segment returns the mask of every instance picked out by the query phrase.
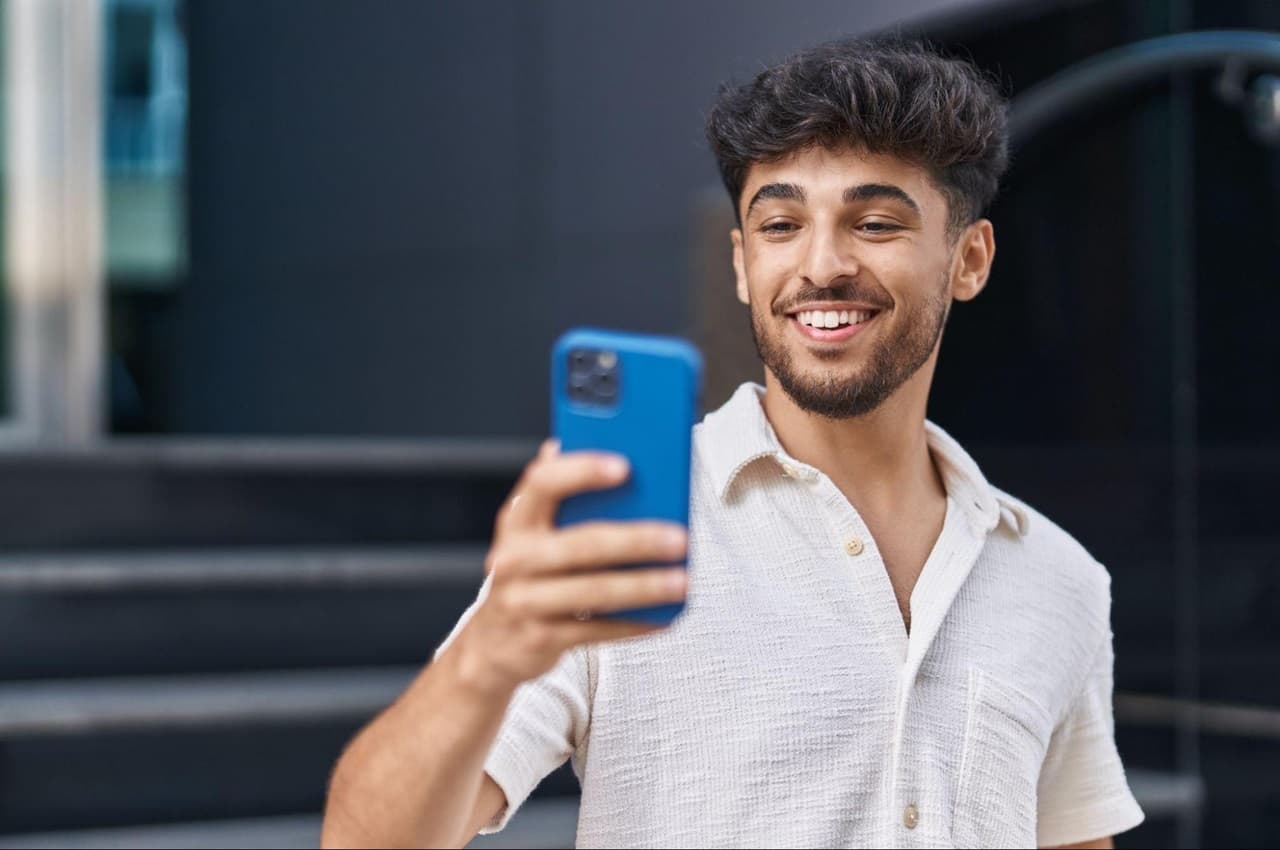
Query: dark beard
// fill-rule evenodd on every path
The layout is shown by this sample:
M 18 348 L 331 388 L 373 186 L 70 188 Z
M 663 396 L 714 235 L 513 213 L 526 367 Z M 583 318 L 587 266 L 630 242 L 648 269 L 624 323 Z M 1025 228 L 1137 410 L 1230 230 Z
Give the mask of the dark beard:
M 855 374 L 816 379 L 804 375 L 796 369 L 790 351 L 782 340 L 768 332 L 754 308 L 750 311 L 753 337 L 761 360 L 777 379 L 784 392 L 803 410 L 833 420 L 861 417 L 875 410 L 926 363 L 939 341 L 949 314 L 950 305 L 944 279 L 937 294 L 920 307 L 902 316 L 898 324 L 906 330 L 896 338 L 881 338 L 866 358 L 864 367 Z M 818 356 L 836 362 L 843 354 L 834 352 L 830 357 Z M 844 298 L 833 291 L 823 297 L 839 299 Z M 875 319 L 887 319 L 882 310 Z

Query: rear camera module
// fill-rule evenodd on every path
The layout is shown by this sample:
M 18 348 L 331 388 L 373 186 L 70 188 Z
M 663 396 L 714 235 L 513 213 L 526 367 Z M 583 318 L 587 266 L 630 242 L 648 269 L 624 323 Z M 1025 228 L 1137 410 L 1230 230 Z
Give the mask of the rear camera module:
M 620 358 L 615 351 L 599 349 L 573 349 L 568 356 L 568 392 L 570 400 L 581 404 L 610 407 L 616 405 L 621 390 Z

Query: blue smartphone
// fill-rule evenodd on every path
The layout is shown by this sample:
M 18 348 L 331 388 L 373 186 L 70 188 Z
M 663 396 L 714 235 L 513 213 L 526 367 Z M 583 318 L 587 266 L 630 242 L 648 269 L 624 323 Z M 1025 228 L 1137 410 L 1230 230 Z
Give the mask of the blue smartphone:
M 561 451 L 600 450 L 622 454 L 632 467 L 628 480 L 615 489 L 580 494 L 562 502 L 556 522 L 561 526 L 591 520 L 665 520 L 688 526 L 692 436 L 701 396 L 702 358 L 695 346 L 679 338 L 581 328 L 569 331 L 558 339 L 552 352 L 552 432 L 561 442 Z M 684 603 L 607 613 L 610 617 L 667 625 L 684 610 Z

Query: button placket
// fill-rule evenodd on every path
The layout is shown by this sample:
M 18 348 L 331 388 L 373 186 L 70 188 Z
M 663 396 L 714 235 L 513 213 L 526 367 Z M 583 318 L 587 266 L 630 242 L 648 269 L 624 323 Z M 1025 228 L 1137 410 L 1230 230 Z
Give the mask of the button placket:
M 830 529 L 830 537 L 824 545 L 831 546 L 832 557 L 844 560 L 850 577 L 864 603 L 863 611 L 873 621 L 885 651 L 895 666 L 900 666 L 906 655 L 907 638 L 892 586 L 876 548 L 874 539 L 855 508 L 829 478 L 817 471 L 813 477 L 813 493 L 822 509 L 822 517 Z
M 905 842 L 904 846 L 913 846 L 914 841 L 927 840 L 927 834 L 912 839 L 906 837 L 916 831 L 922 820 L 922 803 L 927 803 L 927 774 L 919 769 L 920 752 L 918 748 L 920 731 L 913 721 L 919 721 L 919 716 L 914 716 L 911 707 L 915 701 L 911 695 L 914 683 L 904 681 L 899 684 L 906 696 L 899 702 L 899 710 L 894 732 L 893 753 L 891 763 L 894 810 L 891 817 L 895 819 L 897 830 Z
M 903 628 L 892 586 L 873 546 L 874 541 L 858 513 L 831 481 L 819 473 L 814 476 L 823 505 L 841 543 L 845 557 L 855 559 L 851 569 L 862 595 L 869 603 L 869 610 L 880 622 L 885 648 L 898 667 L 900 677 L 909 652 L 909 640 Z M 890 733 L 894 739 L 890 775 L 901 790 L 888 817 L 902 839 L 910 844 L 902 830 L 913 831 L 919 825 L 920 811 L 917 799 L 911 790 L 913 776 L 902 750 L 909 750 L 906 729 L 898 725 L 906 718 L 899 716 Z M 910 691 L 913 682 L 900 680 L 900 686 Z M 899 702 L 903 711 L 909 700 Z

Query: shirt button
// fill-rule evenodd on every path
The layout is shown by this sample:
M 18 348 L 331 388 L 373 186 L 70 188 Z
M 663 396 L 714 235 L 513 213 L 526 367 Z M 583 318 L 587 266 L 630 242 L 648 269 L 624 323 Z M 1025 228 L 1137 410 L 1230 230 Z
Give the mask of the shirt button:
M 916 804 L 910 804 L 906 806 L 903 815 L 903 823 L 907 830 L 914 830 L 918 824 L 919 820 L 919 813 Z
M 862 541 L 859 537 L 855 536 L 848 539 L 845 544 L 845 549 L 848 554 L 852 556 L 856 556 L 862 553 L 864 549 L 864 545 Z
M 799 478 L 799 470 L 790 464 L 783 464 L 782 469 L 785 476 L 792 478 Z

